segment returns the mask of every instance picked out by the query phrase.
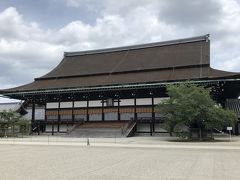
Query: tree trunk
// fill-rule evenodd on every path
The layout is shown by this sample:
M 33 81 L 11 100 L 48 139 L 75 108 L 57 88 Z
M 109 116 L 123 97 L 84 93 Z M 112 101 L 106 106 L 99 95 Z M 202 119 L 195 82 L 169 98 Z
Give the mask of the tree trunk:
M 202 129 L 200 127 L 199 132 L 199 136 L 201 142 L 202 140 Z
M 215 139 L 213 137 L 213 129 L 211 127 L 211 140 Z
M 15 136 L 15 122 L 13 122 L 13 136 Z
M 14 136 L 14 125 L 12 123 L 11 125 L 12 137 Z

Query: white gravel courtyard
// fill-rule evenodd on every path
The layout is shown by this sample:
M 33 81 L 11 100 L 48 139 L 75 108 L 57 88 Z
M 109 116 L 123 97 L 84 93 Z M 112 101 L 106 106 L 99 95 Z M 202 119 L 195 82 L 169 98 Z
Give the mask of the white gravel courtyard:
M 0 180 L 7 180 L 82 180 L 88 179 L 105 180 L 121 180 L 128 179 L 132 180 L 163 179 L 171 180 L 179 179 L 186 180 L 190 179 L 209 180 L 215 179 L 240 180 L 240 150 L 236 149 L 189 149 L 181 148 L 175 149 L 170 147 L 168 148 L 118 147 L 107 147 L 61 146 L 33 145 L 18 145 L 0 144 Z

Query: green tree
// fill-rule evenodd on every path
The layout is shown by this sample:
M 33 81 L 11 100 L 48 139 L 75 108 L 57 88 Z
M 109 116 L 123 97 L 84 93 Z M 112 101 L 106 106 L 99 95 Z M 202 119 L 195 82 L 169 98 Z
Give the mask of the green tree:
M 20 129 L 24 127 L 27 131 L 29 124 L 30 124 L 28 120 L 26 120 L 18 113 L 14 111 L 11 110 L 7 111 L 5 110 L 0 112 L 0 126 L 2 134 L 2 136 L 7 136 L 8 130 L 12 131 L 11 132 L 11 136 L 15 136 L 15 131 L 16 129 Z
M 170 98 L 160 103 L 158 106 L 159 111 L 162 113 L 165 119 L 164 126 L 170 133 L 175 132 L 181 132 L 180 135 L 184 135 L 184 137 L 190 137 L 190 132 L 194 129 L 198 129 L 199 133 L 200 139 L 202 139 L 202 132 L 207 130 L 218 129 L 222 129 L 227 126 L 234 126 L 237 120 L 237 116 L 232 111 L 224 109 L 220 105 L 215 103 L 211 98 L 210 94 L 210 90 L 205 88 L 201 86 L 196 85 L 190 82 L 175 85 L 171 85 L 167 86 L 167 92 Z

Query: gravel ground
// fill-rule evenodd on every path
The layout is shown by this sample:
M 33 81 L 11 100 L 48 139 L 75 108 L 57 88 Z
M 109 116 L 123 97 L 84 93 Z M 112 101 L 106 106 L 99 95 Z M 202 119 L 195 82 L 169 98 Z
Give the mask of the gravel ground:
M 218 180 L 222 179 L 231 180 L 240 180 L 240 174 L 239 168 L 240 162 L 240 150 L 236 149 L 207 149 L 163 148 L 125 147 L 107 147 L 61 146 L 33 145 L 14 145 L 0 144 L 0 179 L 3 180 L 61 180 L 86 180 L 90 179 L 103 180 L 123 180 L 127 179 L 134 180 L 160 179 L 175 180 L 186 180 L 190 179 L 209 180 Z

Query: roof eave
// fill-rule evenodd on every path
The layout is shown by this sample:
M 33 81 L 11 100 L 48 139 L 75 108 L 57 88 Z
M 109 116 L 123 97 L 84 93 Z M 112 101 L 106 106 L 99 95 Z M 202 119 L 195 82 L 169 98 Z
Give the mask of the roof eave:
M 138 88 L 155 87 L 163 87 L 167 85 L 173 84 L 186 83 L 187 80 L 182 80 L 180 81 L 163 82 L 151 83 L 145 83 L 131 84 L 127 84 L 108 86 L 99 86 L 71 88 L 53 89 L 46 89 L 30 91 L 18 91 L 5 93 L 4 96 L 18 95 L 29 94 L 27 95 L 42 94 L 49 94 L 58 93 L 77 92 L 82 92 L 95 91 L 110 90 L 129 89 Z M 240 81 L 240 77 L 239 79 L 211 79 L 193 80 L 189 80 L 190 81 L 188 82 L 197 83 L 204 83 L 213 84 L 217 82 L 228 81 Z

